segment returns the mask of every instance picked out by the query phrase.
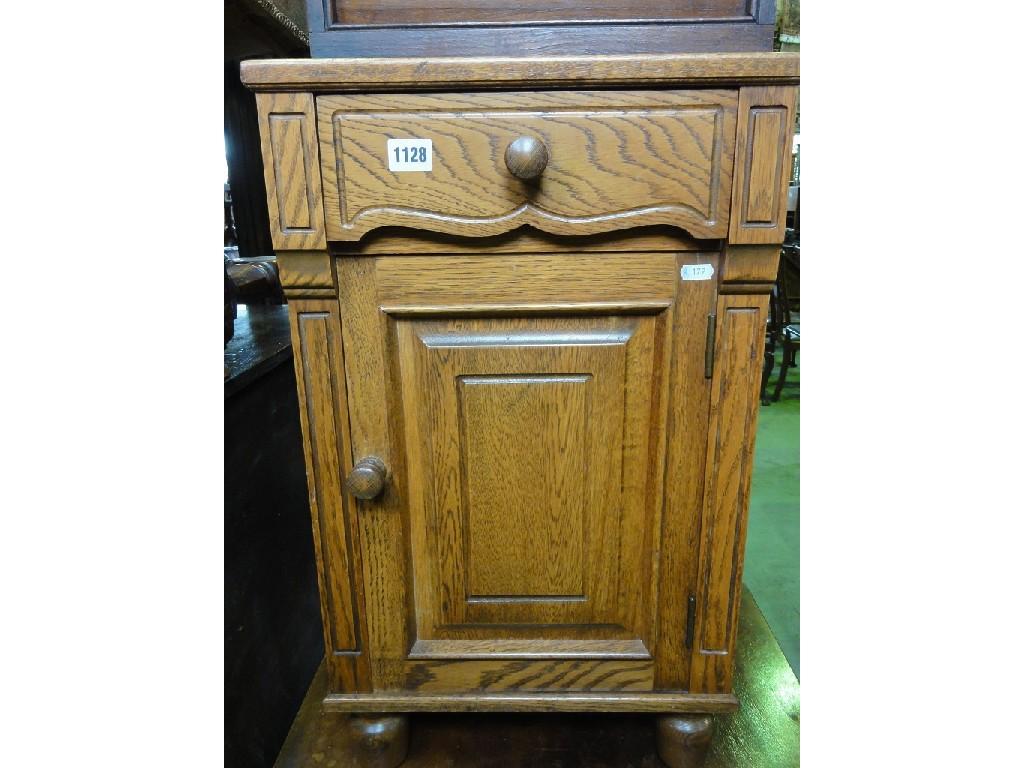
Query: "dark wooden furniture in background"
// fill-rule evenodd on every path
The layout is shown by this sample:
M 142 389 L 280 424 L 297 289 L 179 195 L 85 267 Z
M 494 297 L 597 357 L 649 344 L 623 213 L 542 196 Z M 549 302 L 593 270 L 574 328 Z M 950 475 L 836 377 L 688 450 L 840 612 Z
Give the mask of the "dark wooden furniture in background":
M 232 281 L 237 302 L 251 306 L 267 304 L 285 304 L 285 299 L 280 281 L 276 260 L 272 255 L 261 258 L 242 258 L 237 255 L 237 249 L 225 248 L 225 260 L 227 272 Z
M 768 319 L 765 332 L 764 349 L 764 356 L 760 388 L 760 401 L 763 406 L 771 405 L 767 393 L 768 382 L 775 365 L 775 350 L 778 344 L 781 327 L 777 297 L 778 285 L 773 287 L 769 297 L 768 314 Z
M 235 294 L 235 288 L 227 269 L 227 260 L 225 260 L 224 271 L 225 288 L 224 295 L 224 342 L 226 347 L 234 335 L 234 322 L 237 316 L 237 302 Z M 225 372 L 225 377 L 229 376 L 226 367 Z
M 513 4 L 499 0 L 448 0 L 444 3 L 414 2 L 407 0 L 306 0 L 311 54 L 315 58 L 343 56 L 478 56 L 616 54 L 773 50 L 776 0 L 638 0 L 626 4 L 618 0 L 590 0 L 584 4 L 570 0 L 522 0 Z
M 673 766 L 695 765 L 706 745 L 711 714 L 737 708 L 732 686 L 749 486 L 767 308 L 784 230 L 798 67 L 797 56 L 765 54 L 689 55 L 491 59 L 364 59 L 245 62 L 241 77 L 257 94 L 271 230 L 290 310 L 327 657 L 325 711 L 359 713 L 352 726 L 398 761 L 410 711 L 627 712 L 656 714 L 659 753 Z M 430 171 L 393 171 L 389 139 L 431 140 Z
M 772 397 L 773 402 L 779 401 L 787 379 L 789 368 L 797 366 L 796 356 L 800 348 L 800 325 L 796 324 L 788 324 L 783 327 L 781 337 L 782 349 L 780 371 Z
M 309 527 L 305 472 L 286 306 L 239 306 L 234 337 L 225 351 L 225 489 L 224 510 L 225 562 L 225 768 L 271 768 L 290 724 L 324 652 L 319 613 L 313 545 Z
M 782 348 L 780 370 L 772 397 L 772 402 L 778 402 L 785 386 L 789 369 L 797 365 L 796 357 L 800 347 L 799 296 L 799 273 L 800 254 L 799 241 L 786 243 L 782 248 L 776 289 L 773 293 L 773 301 L 777 309 L 775 315 L 777 320 L 776 341 Z
M 762 405 L 769 405 L 773 402 L 778 402 L 785 384 L 789 368 L 796 366 L 796 355 L 799 350 L 800 334 L 799 311 L 799 244 L 793 230 L 787 230 L 787 241 L 782 248 L 777 277 L 770 295 L 769 316 L 765 337 L 765 356 L 760 398 Z M 780 372 L 771 398 L 767 394 L 769 378 L 774 369 L 777 349 L 781 346 Z

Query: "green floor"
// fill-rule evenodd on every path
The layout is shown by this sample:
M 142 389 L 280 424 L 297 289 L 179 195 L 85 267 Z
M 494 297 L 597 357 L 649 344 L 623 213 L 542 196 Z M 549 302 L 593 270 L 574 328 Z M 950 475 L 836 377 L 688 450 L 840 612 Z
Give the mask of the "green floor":
M 799 655 L 799 367 L 789 369 L 781 400 L 760 408 L 752 486 L 744 576 L 744 580 L 780 645 L 796 676 L 800 676 Z M 781 353 L 780 349 L 776 355 L 776 367 L 768 388 L 769 396 L 774 389 Z

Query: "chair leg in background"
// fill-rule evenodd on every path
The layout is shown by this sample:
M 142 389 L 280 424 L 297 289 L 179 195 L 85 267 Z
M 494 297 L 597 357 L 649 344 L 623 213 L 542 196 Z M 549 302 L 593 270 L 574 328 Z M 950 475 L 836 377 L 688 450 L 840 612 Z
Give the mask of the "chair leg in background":
M 765 354 L 764 365 L 760 390 L 760 401 L 762 405 L 770 405 L 770 401 L 767 395 L 767 388 L 770 375 L 774 368 L 775 357 L 773 349 L 766 345 Z
M 786 375 L 789 367 L 788 363 L 791 350 L 784 344 L 782 356 L 779 375 L 772 398 L 775 403 L 780 400 L 782 390 L 785 383 Z

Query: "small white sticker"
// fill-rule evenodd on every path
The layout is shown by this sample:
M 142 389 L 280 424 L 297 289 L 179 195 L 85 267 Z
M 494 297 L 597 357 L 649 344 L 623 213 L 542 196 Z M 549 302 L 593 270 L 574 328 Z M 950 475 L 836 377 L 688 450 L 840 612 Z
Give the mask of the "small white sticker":
M 425 172 L 432 171 L 432 139 L 387 139 L 387 153 L 389 170 L 395 172 Z
M 710 264 L 688 264 L 681 267 L 681 276 L 682 280 L 707 280 L 711 279 L 714 273 L 714 267 Z

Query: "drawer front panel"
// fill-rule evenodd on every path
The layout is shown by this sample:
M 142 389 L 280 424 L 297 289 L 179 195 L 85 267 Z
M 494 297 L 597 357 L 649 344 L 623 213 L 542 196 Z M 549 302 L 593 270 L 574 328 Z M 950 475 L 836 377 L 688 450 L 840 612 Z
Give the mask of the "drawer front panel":
M 727 235 L 736 115 L 736 91 L 704 90 L 698 91 L 523 93 L 514 94 L 329 96 L 317 99 L 328 239 L 355 240 L 376 227 L 398 225 L 469 236 L 497 235 L 527 224 L 554 234 L 586 234 L 652 224 L 676 225 L 699 237 L 722 237 Z M 541 141 L 549 154 L 546 167 L 536 181 L 520 181 L 507 168 L 504 154 L 509 144 L 523 135 Z M 429 139 L 432 147 L 430 171 L 389 171 L 388 139 Z

